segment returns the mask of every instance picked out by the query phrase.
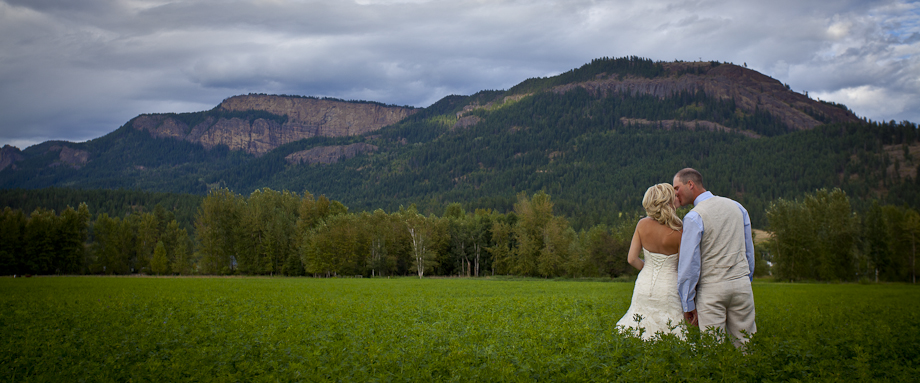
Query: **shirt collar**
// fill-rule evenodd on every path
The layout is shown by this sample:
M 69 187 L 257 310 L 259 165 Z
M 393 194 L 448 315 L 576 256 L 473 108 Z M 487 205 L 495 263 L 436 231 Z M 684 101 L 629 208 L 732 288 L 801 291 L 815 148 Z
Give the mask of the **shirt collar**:
M 694 206 L 696 206 L 700 203 L 714 196 L 710 191 L 706 191 L 698 196 L 697 197 L 694 201 Z

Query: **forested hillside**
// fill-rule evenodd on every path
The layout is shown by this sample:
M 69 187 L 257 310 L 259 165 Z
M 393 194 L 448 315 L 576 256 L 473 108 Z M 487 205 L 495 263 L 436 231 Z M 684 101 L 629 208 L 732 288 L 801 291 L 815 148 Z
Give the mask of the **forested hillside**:
M 168 222 L 174 219 L 185 229 L 191 230 L 199 206 L 204 197 L 200 195 L 130 190 L 50 188 L 29 190 L 25 189 L 0 189 L 0 207 L 9 207 L 28 214 L 38 209 L 45 209 L 60 213 L 70 207 L 75 208 L 85 203 L 94 216 L 105 214 L 114 217 L 124 217 L 134 213 L 153 213 L 161 220 Z
M 703 173 L 710 191 L 740 200 L 750 210 L 755 227 L 766 227 L 766 206 L 776 198 L 793 198 L 820 188 L 840 187 L 852 198 L 855 209 L 865 209 L 869 200 L 920 208 L 917 168 L 918 132 L 913 122 L 862 122 L 842 105 L 812 100 L 759 73 L 730 64 L 712 63 L 665 63 L 634 57 L 598 60 L 557 76 L 527 80 L 506 91 L 483 91 L 470 96 L 450 96 L 391 125 L 364 134 L 338 137 L 315 137 L 288 143 L 258 156 L 219 145 L 209 149 L 195 143 L 169 138 L 157 138 L 129 123 L 107 136 L 83 143 L 50 142 L 28 148 L 17 156 L 22 158 L 0 171 L 0 188 L 132 189 L 202 195 L 221 186 L 244 195 L 262 188 L 312 193 L 340 201 L 354 211 L 395 210 L 415 203 L 420 212 L 440 214 L 449 203 L 460 203 L 468 212 L 480 208 L 510 212 L 518 194 L 543 191 L 552 196 L 557 210 L 577 229 L 616 223 L 620 213 L 637 212 L 643 191 L 652 184 L 668 181 L 682 167 L 695 167 Z M 291 155 L 313 148 L 341 146 L 363 143 L 372 150 L 326 164 L 291 161 Z M 266 112 L 235 112 L 232 117 L 256 123 Z M 270 119 L 284 119 L 274 111 Z M 188 125 L 197 122 L 190 113 Z

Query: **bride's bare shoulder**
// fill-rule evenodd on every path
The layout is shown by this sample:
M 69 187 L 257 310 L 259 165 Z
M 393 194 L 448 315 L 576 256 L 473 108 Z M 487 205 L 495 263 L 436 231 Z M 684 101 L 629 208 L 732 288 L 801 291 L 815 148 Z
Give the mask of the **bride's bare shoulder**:
M 637 224 L 637 228 L 641 230 L 642 229 L 648 229 L 659 223 L 652 218 L 650 217 L 644 217 L 639 220 Z
M 650 228 L 654 228 L 656 229 L 660 227 L 667 227 L 667 226 L 650 217 L 645 217 L 641 219 L 638 222 L 637 226 L 644 226 Z

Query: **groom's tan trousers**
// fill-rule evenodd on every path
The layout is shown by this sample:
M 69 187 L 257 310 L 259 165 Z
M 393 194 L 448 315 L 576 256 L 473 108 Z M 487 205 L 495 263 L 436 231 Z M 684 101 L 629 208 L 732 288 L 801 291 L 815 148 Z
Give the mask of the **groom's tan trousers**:
M 756 332 L 754 300 L 750 280 L 746 277 L 726 281 L 701 284 L 697 286 L 696 304 L 700 329 L 706 329 L 713 327 L 720 329 L 725 333 L 734 336 L 733 343 L 737 347 L 747 342 L 747 338 Z M 742 330 L 748 334 L 742 334 Z

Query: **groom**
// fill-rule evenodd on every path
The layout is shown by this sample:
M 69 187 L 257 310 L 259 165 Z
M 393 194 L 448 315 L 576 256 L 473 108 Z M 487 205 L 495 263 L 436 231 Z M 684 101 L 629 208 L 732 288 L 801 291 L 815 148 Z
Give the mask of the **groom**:
M 678 204 L 683 207 L 693 202 L 694 207 L 684 218 L 678 268 L 678 288 L 686 322 L 704 329 L 715 327 L 734 337 L 733 342 L 736 347 L 748 341 L 741 330 L 749 336 L 756 332 L 754 300 L 751 285 L 754 268 L 754 252 L 749 215 L 745 208 L 737 202 L 727 198 L 715 196 L 706 190 L 700 172 L 687 167 L 675 175 L 673 181 Z

